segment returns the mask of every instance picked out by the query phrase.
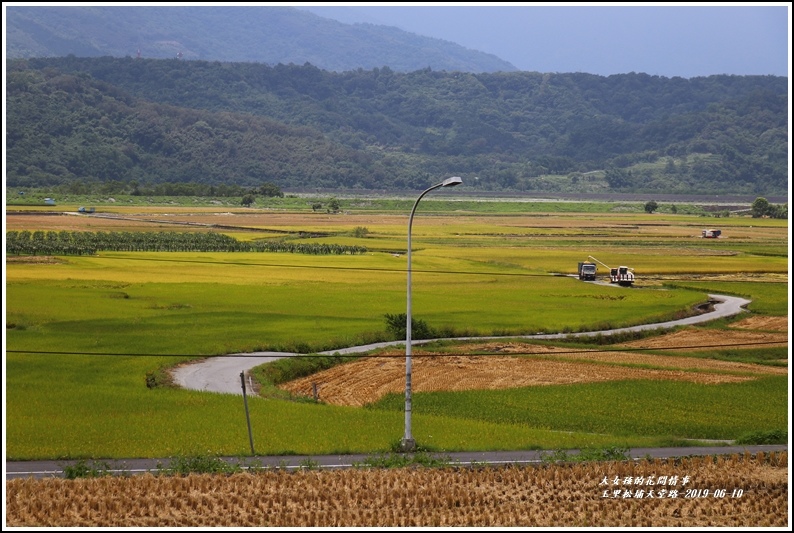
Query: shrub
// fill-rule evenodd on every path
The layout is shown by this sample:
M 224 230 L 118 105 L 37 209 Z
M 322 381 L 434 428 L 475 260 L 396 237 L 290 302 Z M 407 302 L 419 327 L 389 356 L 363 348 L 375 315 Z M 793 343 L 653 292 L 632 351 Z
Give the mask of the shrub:
M 388 332 L 396 339 L 406 338 L 407 313 L 393 314 L 384 314 L 386 320 Z M 424 321 L 412 317 L 411 322 L 411 327 L 412 339 L 430 339 L 438 337 L 434 329 Z
M 355 359 L 357 357 L 343 356 L 332 356 L 313 355 L 304 357 L 287 357 L 273 361 L 261 366 L 260 371 L 256 372 L 258 380 L 264 384 L 277 385 L 303 377 L 308 376 L 321 371 Z
M 353 232 L 352 232 L 354 237 L 361 238 L 365 238 L 369 233 L 369 232 L 368 228 L 360 226 L 358 226 L 354 228 Z
M 422 466 L 430 468 L 442 468 L 450 465 L 452 459 L 448 456 L 436 456 L 426 451 L 420 450 L 412 454 L 406 454 L 396 451 L 399 447 L 399 441 L 395 446 L 391 446 L 396 450 L 386 454 L 382 454 L 375 456 L 369 456 L 360 462 L 355 462 L 354 466 L 361 468 L 402 468 L 416 466 Z
M 630 459 L 627 448 L 610 447 L 604 448 L 585 448 L 580 450 L 578 454 L 572 454 L 564 450 L 557 450 L 547 453 L 541 453 L 541 460 L 545 463 L 570 462 L 605 461 L 622 461 Z
M 146 372 L 145 380 L 147 388 L 169 387 L 173 388 L 175 385 L 171 376 L 162 366 L 156 370 Z
M 788 442 L 788 434 L 786 430 L 776 429 L 775 430 L 761 431 L 746 433 L 739 437 L 735 442 L 736 444 L 747 445 L 785 444 Z
M 63 470 L 64 474 L 67 479 L 87 478 L 93 478 L 107 476 L 111 475 L 110 470 L 110 464 L 103 462 L 93 462 L 89 463 L 84 460 L 79 460 L 73 464 L 65 466 Z
M 210 455 L 199 455 L 195 456 L 179 456 L 172 459 L 168 467 L 163 467 L 158 465 L 159 473 L 166 475 L 187 475 L 193 473 L 211 473 L 230 474 L 242 471 L 242 467 L 238 464 L 228 462 L 219 457 Z

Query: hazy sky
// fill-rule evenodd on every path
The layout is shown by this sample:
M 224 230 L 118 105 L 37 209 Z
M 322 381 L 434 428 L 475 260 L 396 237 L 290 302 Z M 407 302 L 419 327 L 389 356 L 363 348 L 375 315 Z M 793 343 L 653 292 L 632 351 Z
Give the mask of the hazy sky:
M 413 33 L 454 42 L 468 48 L 496 55 L 521 70 L 545 72 L 583 72 L 602 75 L 638 72 L 668 77 L 679 76 L 686 78 L 719 74 L 789 76 L 791 43 L 790 32 L 790 2 L 715 4 L 661 3 L 640 5 L 505 3 L 403 3 L 399 6 L 370 3 L 342 3 L 316 5 L 296 3 L 290 5 L 346 23 L 365 22 L 396 27 Z

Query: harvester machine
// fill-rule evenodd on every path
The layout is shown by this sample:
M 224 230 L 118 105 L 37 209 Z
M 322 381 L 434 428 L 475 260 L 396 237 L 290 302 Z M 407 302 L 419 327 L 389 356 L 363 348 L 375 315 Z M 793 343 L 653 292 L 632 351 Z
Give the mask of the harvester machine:
M 634 269 L 626 266 L 620 266 L 616 268 L 610 267 L 592 256 L 587 256 L 608 269 L 610 273 L 610 283 L 616 283 L 621 286 L 632 286 L 635 280 Z

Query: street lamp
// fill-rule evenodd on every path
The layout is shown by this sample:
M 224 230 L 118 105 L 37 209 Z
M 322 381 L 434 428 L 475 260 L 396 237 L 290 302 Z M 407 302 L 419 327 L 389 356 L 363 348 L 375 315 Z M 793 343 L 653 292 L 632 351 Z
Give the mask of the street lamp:
M 412 327 L 411 300 L 411 233 L 413 218 L 419 202 L 426 194 L 437 188 L 455 186 L 462 183 L 461 177 L 451 177 L 446 179 L 442 182 L 431 187 L 422 192 L 415 202 L 411 211 L 408 223 L 407 242 L 407 295 L 406 340 L 406 374 L 405 397 L 405 426 L 404 435 L 400 446 L 401 450 L 406 452 L 413 451 L 416 447 L 416 443 L 412 436 L 411 425 L 411 403 L 412 399 L 411 392 L 411 379 L 412 357 L 411 337 Z

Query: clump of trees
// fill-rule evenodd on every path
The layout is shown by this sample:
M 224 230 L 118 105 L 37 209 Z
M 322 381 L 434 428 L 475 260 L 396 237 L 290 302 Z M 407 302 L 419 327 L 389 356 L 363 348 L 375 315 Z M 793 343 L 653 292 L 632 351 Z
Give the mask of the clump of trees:
M 337 198 L 331 198 L 327 204 L 326 212 L 330 214 L 338 214 L 341 208 L 341 204 Z M 323 207 L 324 207 L 322 202 L 313 202 L 311 206 L 314 213 L 315 212 L 322 211 Z
M 264 184 L 257 188 L 252 188 L 248 190 L 246 194 L 242 197 L 241 204 L 246 207 L 250 207 L 251 204 L 255 203 L 256 196 L 258 195 L 266 197 L 284 197 L 284 194 L 278 186 L 269 182 Z
M 282 190 L 274 183 L 266 182 L 258 187 L 244 187 L 240 185 L 231 183 L 213 184 L 193 182 L 168 182 L 148 184 L 142 184 L 135 180 L 127 182 L 116 180 L 101 181 L 93 178 L 83 178 L 48 187 L 48 189 L 63 194 L 87 195 L 92 194 L 146 196 L 165 196 L 224 197 L 238 197 L 246 195 L 272 197 L 284 197 Z
M 407 314 L 403 313 L 391 314 L 387 313 L 384 316 L 386 322 L 387 330 L 392 337 L 396 339 L 406 338 Z M 424 320 L 411 317 L 411 327 L 412 339 L 418 340 L 421 339 L 430 339 L 439 336 L 435 329 L 428 324 Z
M 758 197 L 753 203 L 751 209 L 751 214 L 753 218 L 757 218 L 766 217 L 778 219 L 788 219 L 788 213 L 787 204 L 771 204 L 765 197 Z

